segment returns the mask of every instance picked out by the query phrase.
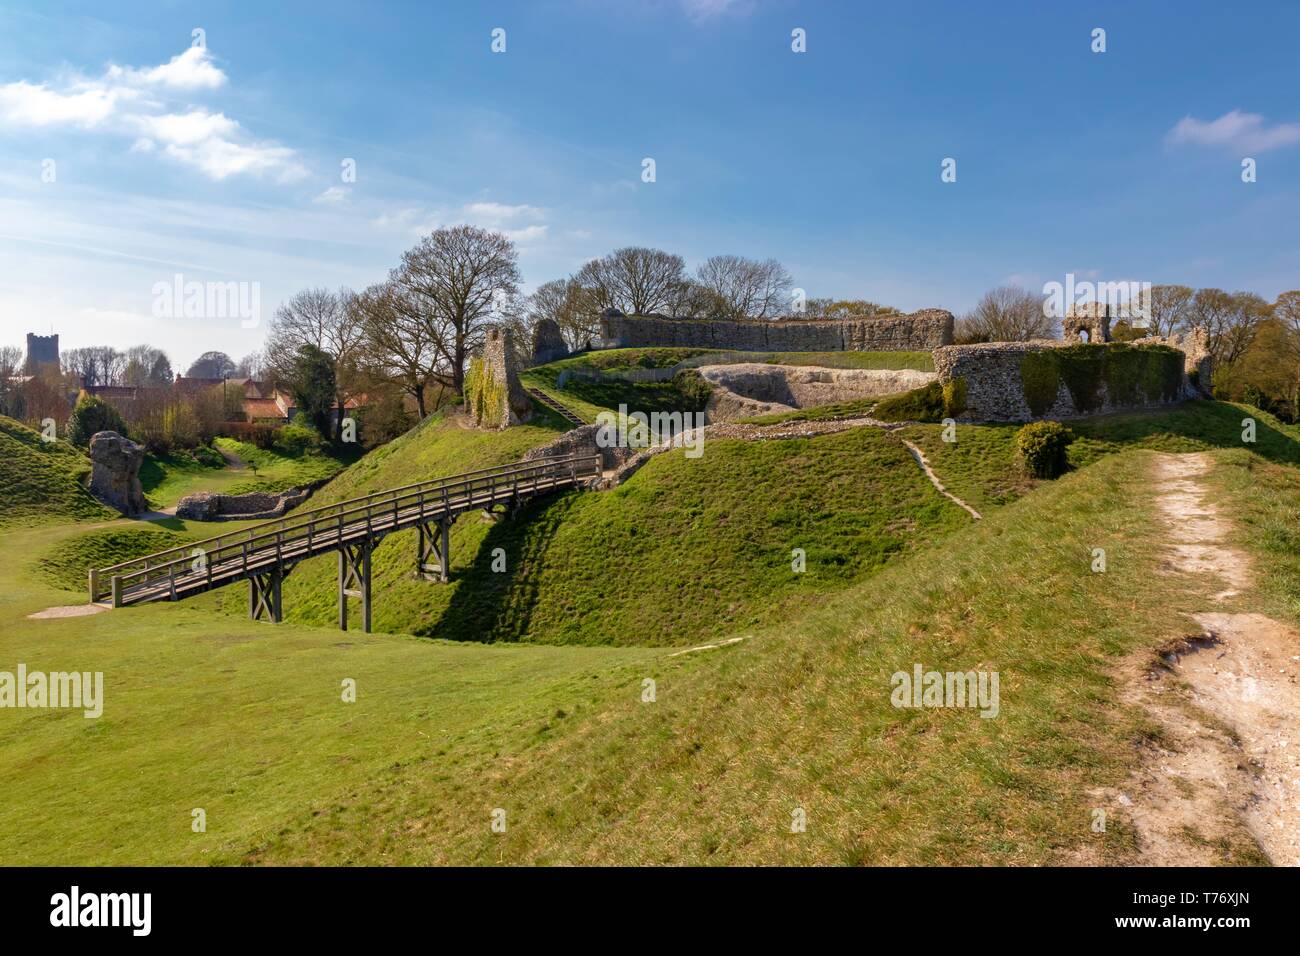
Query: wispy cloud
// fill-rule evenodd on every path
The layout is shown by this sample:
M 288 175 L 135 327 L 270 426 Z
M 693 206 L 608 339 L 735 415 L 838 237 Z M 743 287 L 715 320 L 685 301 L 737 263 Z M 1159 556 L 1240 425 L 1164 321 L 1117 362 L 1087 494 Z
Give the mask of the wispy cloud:
M 743 15 L 749 14 L 753 8 L 753 0 L 680 0 L 681 6 L 689 18 L 696 22 L 716 19 L 728 14 Z
M 285 182 L 308 174 L 294 150 L 279 144 L 251 139 L 236 120 L 201 107 L 176 102 L 175 96 L 220 89 L 228 79 L 204 47 L 192 47 L 159 66 L 140 68 L 110 65 L 99 79 L 75 75 L 40 84 L 25 80 L 0 85 L 0 126 L 15 128 L 69 128 L 132 137 L 131 152 L 156 153 L 197 169 L 215 181 L 242 174 L 270 174 Z
M 512 205 L 489 201 L 468 202 L 456 208 L 430 210 L 408 207 L 381 214 L 369 220 L 372 226 L 382 230 L 401 229 L 413 236 L 422 236 L 444 225 L 465 223 L 500 232 L 513 241 L 522 245 L 541 241 L 549 236 L 549 225 L 545 222 L 547 209 L 527 204 Z
M 1166 134 L 1170 143 L 1226 148 L 1247 152 L 1260 152 L 1300 142 L 1300 123 L 1278 123 L 1269 125 L 1263 116 L 1234 109 L 1214 120 L 1206 121 L 1189 116 L 1183 118 Z

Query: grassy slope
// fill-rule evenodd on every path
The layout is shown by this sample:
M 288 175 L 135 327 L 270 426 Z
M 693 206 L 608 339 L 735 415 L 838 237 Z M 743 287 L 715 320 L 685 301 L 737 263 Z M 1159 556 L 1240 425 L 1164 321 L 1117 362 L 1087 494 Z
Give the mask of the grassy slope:
M 343 459 L 317 450 L 289 456 L 273 449 L 260 449 L 253 445 L 227 438 L 217 438 L 214 444 L 246 462 L 246 468 L 211 467 L 185 453 L 146 456 L 140 472 L 142 487 L 154 508 L 173 506 L 184 496 L 201 491 L 208 491 L 226 494 L 241 494 L 252 491 L 277 491 L 297 486 L 318 484 L 338 474 L 356 455 Z
M 45 523 L 61 520 L 105 520 L 117 515 L 93 498 L 86 489 L 91 466 L 84 453 L 63 441 L 45 442 L 37 432 L 9 418 L 0 417 L 0 527 Z
M 35 668 L 104 669 L 111 703 L 100 722 L 59 711 L 0 711 L 0 784 L 15 797 L 0 804 L 1 862 L 712 862 L 1037 863 L 1070 858 L 1083 847 L 1110 862 L 1127 860 L 1132 835 L 1116 820 L 1105 835 L 1091 834 L 1088 789 L 1124 779 L 1149 728 L 1118 707 L 1106 671 L 1116 656 L 1182 634 L 1179 581 L 1158 575 L 1160 534 L 1142 500 L 1147 460 L 1141 452 L 1112 455 L 897 563 L 802 618 L 755 632 L 741 645 L 680 658 L 646 650 L 449 645 L 223 619 L 217 624 L 189 601 L 65 621 L 26 621 L 27 611 L 68 600 L 15 561 L 0 567 L 0 613 L 8 656 Z M 969 711 L 898 711 L 888 705 L 888 674 L 916 662 L 932 668 L 996 668 L 1002 675 L 1002 718 L 985 722 Z M 1225 473 L 1242 516 L 1256 515 L 1281 549 L 1296 507 L 1297 478 L 1279 469 L 1272 485 L 1238 474 L 1237 451 Z M 12 553 L 36 557 L 74 527 L 6 533 Z M 360 703 L 341 705 L 337 686 L 345 675 L 359 679 Z M 494 806 L 509 810 L 509 833 L 490 834 L 487 815 Z M 1087 571 L 1091 547 L 1109 551 L 1107 575 Z M 209 833 L 191 834 L 189 810 L 208 809 Z M 808 833 L 789 833 L 792 808 L 808 810 Z M 644 677 L 658 681 L 657 702 L 640 703 Z M 652 602 L 660 589 L 653 581 L 628 583 Z M 1276 435 L 1265 447 L 1277 458 L 1288 452 Z M 1154 416 L 1136 429 L 1157 434 L 1164 428 Z
M 593 700 L 635 679 L 626 666 L 658 652 L 578 648 L 526 648 L 459 646 L 215 617 L 199 602 L 151 606 L 64 620 L 28 620 L 28 612 L 78 599 L 32 574 L 24 560 L 0 563 L 0 625 L 5 669 L 103 671 L 105 684 L 105 714 L 97 721 L 68 710 L 0 710 L 0 860 L 4 864 L 95 863 L 192 863 L 233 858 L 270 839 L 307 806 L 341 806 L 381 774 L 440 751 L 450 761 L 491 754 L 501 740 L 532 742 L 559 711 L 577 716 Z M 14 553 L 36 558 L 84 525 L 8 530 L 4 542 Z M 208 833 L 191 833 L 191 809 L 207 810 Z M 357 680 L 358 702 L 341 703 L 341 680 Z
M 1035 864 L 1075 858 L 1080 852 L 1110 863 L 1131 859 L 1132 832 L 1114 816 L 1105 834 L 1090 832 L 1091 788 L 1122 782 L 1155 729 L 1120 706 L 1107 671 L 1119 656 L 1158 645 L 1194 626 L 1179 616 L 1180 582 L 1158 575 L 1160 535 L 1141 492 L 1150 457 L 1139 452 L 1114 457 L 1051 485 L 884 572 L 795 623 L 773 627 L 723 650 L 655 661 L 643 673 L 657 681 L 656 702 L 642 704 L 636 679 L 537 735 L 497 739 L 491 748 L 435 753 L 391 769 L 338 803 L 305 809 L 271 842 L 227 862 L 454 862 Z M 985 721 L 969 710 L 897 710 L 890 705 L 890 675 L 917 663 L 929 668 L 998 670 L 1001 678 L 1001 715 Z M 1107 547 L 1111 569 L 1103 576 L 1089 571 L 1090 550 Z M 488 812 L 505 807 L 510 824 L 507 834 L 490 833 Z M 808 832 L 790 833 L 791 811 L 806 810 Z M 1255 859 L 1249 846 L 1240 846 L 1237 859 Z
M 1078 469 L 1129 447 L 1171 452 L 1188 452 L 1221 449 L 1248 449 L 1268 460 L 1286 464 L 1300 464 L 1300 428 L 1283 424 L 1274 417 L 1249 406 L 1223 402 L 1197 401 L 1166 409 L 1128 412 L 1066 422 L 1077 437 L 1069 452 L 1070 463 Z M 1019 473 L 1015 457 L 1014 440 L 1019 424 L 966 425 L 956 425 L 956 443 L 943 442 L 941 425 L 908 426 L 898 433 L 921 447 L 945 486 L 980 510 L 1015 500 L 1036 484 Z M 1248 447 L 1242 441 L 1242 420 L 1249 416 L 1256 420 L 1256 443 Z
M 808 441 L 711 442 L 699 460 L 675 453 L 656 456 L 624 486 L 610 493 L 575 493 L 534 502 L 508 521 L 493 522 L 476 512 L 463 517 L 452 530 L 453 580 L 445 586 L 413 577 L 414 531 L 392 535 L 377 549 L 374 621 L 377 629 L 464 640 L 525 640 L 560 643 L 683 643 L 769 619 L 876 569 L 920 540 L 960 525 L 967 519 L 929 486 L 899 444 L 876 432 L 862 430 Z M 423 473 L 443 473 L 518 458 L 528 443 L 546 436 L 518 428 L 496 435 L 470 431 L 447 422 L 430 425 L 403 450 L 372 455 L 329 487 L 319 500 L 412 481 L 411 462 L 424 462 Z M 324 625 L 335 616 L 335 562 L 325 557 L 301 565 L 284 585 L 289 619 Z M 791 571 L 792 548 L 806 551 L 807 572 Z M 491 570 L 496 547 L 505 551 L 506 573 Z M 240 611 L 243 592 L 228 599 Z M 643 584 L 655 582 L 649 599 Z

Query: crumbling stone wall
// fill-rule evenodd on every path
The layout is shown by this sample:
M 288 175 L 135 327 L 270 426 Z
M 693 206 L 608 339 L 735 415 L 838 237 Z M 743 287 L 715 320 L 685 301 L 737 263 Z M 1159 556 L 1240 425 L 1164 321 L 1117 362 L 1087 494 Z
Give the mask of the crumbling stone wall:
M 465 403 L 474 425 L 481 428 L 500 429 L 526 421 L 532 417 L 533 407 L 531 399 L 519 381 L 510 330 L 496 327 L 487 330 L 482 356 L 472 361 L 464 386 Z
M 175 513 L 176 517 L 189 520 L 209 521 L 258 520 L 277 518 L 306 500 L 311 492 L 310 488 L 300 487 L 277 493 L 269 492 L 254 492 L 241 495 L 227 495 L 210 492 L 200 492 L 185 496 L 178 502 Z
M 1072 305 L 1062 322 L 1063 339 L 1067 343 L 1077 343 L 1085 341 L 1096 344 L 1111 341 L 1109 305 L 1102 303 L 1092 302 Z
M 600 318 L 601 348 L 640 347 L 697 347 L 744 351 L 926 351 L 952 343 L 954 317 L 947 310 L 927 309 L 906 315 L 870 316 L 840 320 L 709 320 L 679 319 L 656 315 L 628 316 L 614 310 L 607 311 Z
M 956 419 L 978 421 L 1021 421 L 1071 418 L 1125 409 L 1157 405 L 1200 396 L 1210 379 L 1208 355 L 1196 350 L 1202 339 L 1152 339 L 1131 343 L 1104 343 L 1086 344 L 1045 341 L 1014 343 L 986 343 L 938 348 L 933 353 L 936 372 L 945 392 L 962 395 L 961 407 L 951 412 Z
M 566 357 L 570 354 L 558 323 L 552 319 L 540 319 L 533 328 L 532 365 L 543 365 Z

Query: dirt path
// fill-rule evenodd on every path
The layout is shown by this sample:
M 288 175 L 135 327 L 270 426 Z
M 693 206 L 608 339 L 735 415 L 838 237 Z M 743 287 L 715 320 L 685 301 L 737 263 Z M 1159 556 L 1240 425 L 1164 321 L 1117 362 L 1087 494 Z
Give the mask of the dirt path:
M 1203 585 L 1205 607 L 1189 609 L 1200 630 L 1163 652 L 1163 668 L 1135 667 L 1129 697 L 1158 719 L 1163 729 L 1160 745 L 1153 745 L 1139 774 L 1117 798 L 1135 822 L 1144 864 L 1160 865 L 1241 862 L 1230 848 L 1246 845 L 1252 837 L 1276 865 L 1300 865 L 1300 632 L 1260 613 L 1237 613 L 1227 606 L 1251 587 L 1251 557 L 1226 543 L 1232 523 L 1210 496 L 1202 479 L 1213 466 L 1207 454 L 1158 456 L 1154 476 L 1155 505 L 1168 527 L 1167 574 L 1188 575 Z
M 947 490 L 941 482 L 928 461 L 919 447 L 909 441 L 900 438 L 923 472 L 937 490 L 966 511 L 977 520 L 982 518 L 979 512 L 961 499 Z
M 233 470 L 247 470 L 247 464 L 240 456 L 214 444 L 213 446 L 226 461 L 228 466 Z

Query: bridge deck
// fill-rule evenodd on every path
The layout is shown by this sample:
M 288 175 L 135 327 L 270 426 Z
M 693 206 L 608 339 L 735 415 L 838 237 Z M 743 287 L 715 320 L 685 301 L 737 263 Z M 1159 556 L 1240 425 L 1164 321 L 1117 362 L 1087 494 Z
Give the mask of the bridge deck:
M 386 535 L 409 527 L 446 523 L 463 512 L 516 502 L 531 496 L 578 485 L 600 473 L 599 456 L 576 455 L 510 465 L 384 491 L 305 512 L 90 572 L 90 598 L 93 603 L 107 595 L 100 582 L 109 581 L 113 607 L 159 600 L 176 600 L 276 571 L 281 578 L 297 561 L 360 544 L 370 549 Z

